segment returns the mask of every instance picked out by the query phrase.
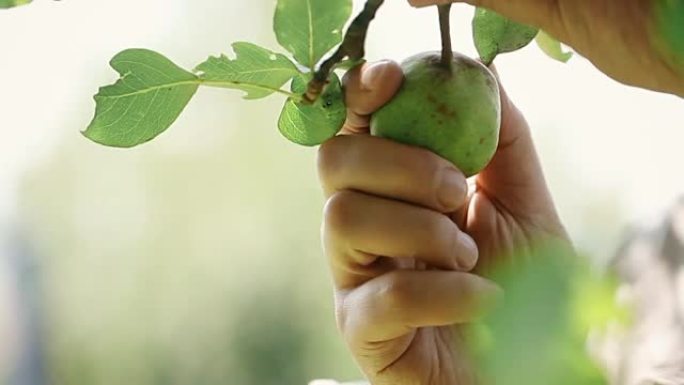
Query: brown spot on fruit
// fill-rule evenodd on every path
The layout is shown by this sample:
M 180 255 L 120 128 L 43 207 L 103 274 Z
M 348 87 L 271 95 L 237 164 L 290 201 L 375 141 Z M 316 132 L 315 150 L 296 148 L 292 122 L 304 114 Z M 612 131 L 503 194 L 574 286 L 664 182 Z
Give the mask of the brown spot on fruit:
M 456 115 L 455 111 L 451 109 L 444 103 L 439 103 L 437 107 L 437 112 L 445 116 L 450 118 L 454 118 Z

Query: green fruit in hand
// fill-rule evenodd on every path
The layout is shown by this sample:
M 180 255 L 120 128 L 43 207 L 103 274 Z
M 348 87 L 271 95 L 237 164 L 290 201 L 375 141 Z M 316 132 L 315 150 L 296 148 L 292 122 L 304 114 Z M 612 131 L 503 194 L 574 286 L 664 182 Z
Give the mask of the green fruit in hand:
M 472 24 L 474 43 L 482 61 L 487 65 L 491 63 L 498 54 L 512 52 L 527 46 L 534 39 L 538 32 L 537 28 L 515 22 L 493 11 L 482 8 L 477 8 Z
M 398 94 L 387 104 L 372 116 L 371 131 L 373 135 L 428 149 L 451 162 L 469 177 L 481 171 L 489 162 L 497 149 L 501 117 L 500 95 L 497 81 L 493 74 L 482 63 L 456 52 L 449 68 L 441 62 L 441 54 L 437 52 L 429 52 L 419 54 L 408 59 L 402 64 L 405 80 Z

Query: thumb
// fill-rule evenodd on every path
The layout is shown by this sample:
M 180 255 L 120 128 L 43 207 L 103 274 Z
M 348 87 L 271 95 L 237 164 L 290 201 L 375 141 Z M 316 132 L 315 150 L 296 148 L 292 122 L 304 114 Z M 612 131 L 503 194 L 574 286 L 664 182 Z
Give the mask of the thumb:
M 367 63 L 349 71 L 344 77 L 345 101 L 347 108 L 347 119 L 342 133 L 362 133 L 367 131 L 369 126 L 369 116 L 379 109 L 392 99 L 403 83 L 403 71 L 397 63 L 392 61 L 382 61 L 374 63 Z
M 509 208 L 515 206 L 524 211 L 534 212 L 534 207 L 525 207 L 529 205 L 537 207 L 546 207 L 551 201 L 540 161 L 534 143 L 529 126 L 523 115 L 510 99 L 502 85 L 495 68 L 492 65 L 491 70 L 498 78 L 500 90 L 502 114 L 499 145 L 497 151 L 489 165 L 477 176 L 476 182 L 478 187 L 483 189 L 487 194 Z

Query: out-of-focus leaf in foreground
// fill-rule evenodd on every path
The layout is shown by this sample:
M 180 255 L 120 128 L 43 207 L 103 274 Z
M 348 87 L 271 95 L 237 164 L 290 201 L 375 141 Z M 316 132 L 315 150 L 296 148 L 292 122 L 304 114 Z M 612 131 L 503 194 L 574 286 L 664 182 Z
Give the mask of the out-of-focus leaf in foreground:
M 471 337 L 480 371 L 489 382 L 499 385 L 607 385 L 604 375 L 590 359 L 585 349 L 588 330 L 622 315 L 613 310 L 614 287 L 611 279 L 595 275 L 583 261 L 562 247 L 551 245 L 536 253 L 532 258 L 514 258 L 519 261 L 527 260 L 523 265 L 500 267 L 491 277 L 504 288 L 505 300 L 483 322 L 473 327 Z

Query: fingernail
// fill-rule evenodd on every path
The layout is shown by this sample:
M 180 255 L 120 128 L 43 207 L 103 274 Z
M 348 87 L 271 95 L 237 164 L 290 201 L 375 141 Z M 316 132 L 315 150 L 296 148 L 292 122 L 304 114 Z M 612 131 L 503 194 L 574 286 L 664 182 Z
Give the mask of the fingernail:
M 361 79 L 361 86 L 363 90 L 367 91 L 371 91 L 377 89 L 381 82 L 383 77 L 387 70 L 388 61 L 381 61 L 369 65 L 364 68 L 362 72 Z
M 447 210 L 453 211 L 461 207 L 464 202 L 467 188 L 467 183 L 463 174 L 457 170 L 452 168 L 445 168 L 442 174 L 441 184 L 438 191 L 438 199 L 441 205 Z

